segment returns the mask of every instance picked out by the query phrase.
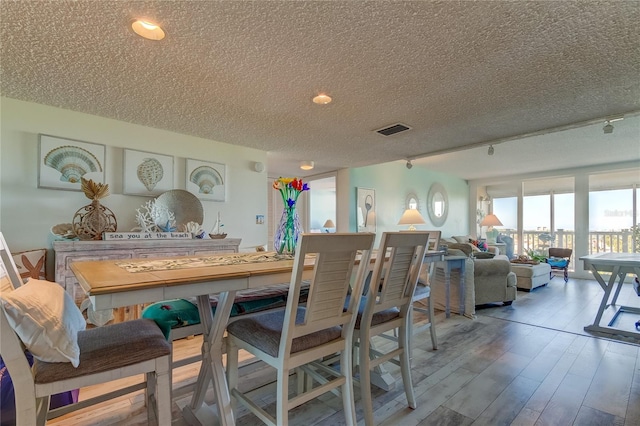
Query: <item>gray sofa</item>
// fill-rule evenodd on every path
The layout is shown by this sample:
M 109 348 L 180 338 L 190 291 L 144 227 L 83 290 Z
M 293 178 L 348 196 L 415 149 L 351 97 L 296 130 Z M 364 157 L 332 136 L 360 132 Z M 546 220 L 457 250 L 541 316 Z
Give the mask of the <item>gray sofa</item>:
M 465 243 L 452 242 L 448 239 L 441 239 L 440 243 L 449 246 L 449 255 L 463 255 L 469 257 L 465 261 L 465 315 L 471 317 L 475 314 L 475 306 L 491 303 L 501 302 L 508 305 L 516 299 L 517 291 L 516 287 L 517 281 L 516 275 L 511 269 L 511 264 L 505 255 L 498 255 L 491 259 L 477 259 L 472 256 L 474 251 L 465 245 L 472 245 Z M 435 309 L 444 310 L 446 301 L 445 273 L 443 267 L 437 267 L 433 278 L 432 289 L 432 297 Z M 460 313 L 459 304 L 459 271 L 455 270 L 451 272 L 450 308 L 452 312 Z

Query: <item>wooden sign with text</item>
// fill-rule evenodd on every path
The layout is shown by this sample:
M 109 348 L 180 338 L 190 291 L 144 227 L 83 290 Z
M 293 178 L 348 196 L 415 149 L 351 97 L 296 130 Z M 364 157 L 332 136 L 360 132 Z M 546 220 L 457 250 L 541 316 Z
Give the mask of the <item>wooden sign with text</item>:
M 153 240 L 157 239 L 159 240 L 174 239 L 192 239 L 193 237 L 192 233 L 188 232 L 153 232 L 149 233 L 137 232 L 103 232 L 103 240 L 108 241 L 116 241 L 139 240 Z

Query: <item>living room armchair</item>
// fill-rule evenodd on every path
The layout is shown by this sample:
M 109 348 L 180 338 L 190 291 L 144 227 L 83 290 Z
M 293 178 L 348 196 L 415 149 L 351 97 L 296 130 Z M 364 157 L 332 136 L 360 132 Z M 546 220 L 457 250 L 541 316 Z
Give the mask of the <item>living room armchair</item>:
M 459 243 L 455 240 L 443 237 L 439 242 L 448 246 L 449 255 L 466 256 L 465 265 L 465 315 L 471 317 L 475 314 L 475 306 L 489 303 L 500 302 L 509 305 L 516 299 L 517 289 L 516 290 L 517 277 L 511 269 L 511 264 L 506 256 L 497 254 L 494 258 L 482 259 L 475 257 L 484 253 L 472 248 L 470 243 Z M 432 285 L 432 297 L 435 308 L 443 311 L 446 303 L 445 272 L 442 266 L 436 268 Z M 459 313 L 458 303 L 459 297 L 459 270 L 454 270 L 451 274 L 450 303 L 450 311 Z
M 506 257 L 499 256 L 499 258 L 489 259 L 478 259 L 474 261 L 474 278 L 475 304 L 479 305 L 496 302 L 502 302 L 506 305 L 511 305 L 512 301 L 516 299 L 516 275 L 511 269 L 511 264 Z

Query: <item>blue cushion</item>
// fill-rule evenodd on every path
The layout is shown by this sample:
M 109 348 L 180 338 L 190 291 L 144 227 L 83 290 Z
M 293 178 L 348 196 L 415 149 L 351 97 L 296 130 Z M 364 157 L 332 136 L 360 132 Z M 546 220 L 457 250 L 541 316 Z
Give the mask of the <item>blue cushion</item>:
M 183 299 L 175 299 L 155 303 L 148 306 L 142 312 L 142 318 L 152 319 L 156 322 L 167 339 L 172 328 L 186 326 L 200 323 L 198 308 L 192 303 Z
M 561 258 L 549 258 L 548 260 L 547 258 L 547 263 L 553 268 L 559 268 L 561 269 L 567 267 L 569 262 L 567 259 Z
M 174 299 L 151 304 L 142 311 L 142 318 L 154 319 L 168 340 L 171 329 L 200 323 L 199 311 L 196 305 L 185 299 Z M 288 293 L 288 284 L 269 287 L 259 290 L 242 291 L 237 293 L 230 315 L 232 317 L 286 306 L 286 301 Z M 300 303 L 306 302 L 309 290 L 307 285 L 300 291 Z M 214 314 L 218 302 L 217 298 L 211 298 L 211 307 Z

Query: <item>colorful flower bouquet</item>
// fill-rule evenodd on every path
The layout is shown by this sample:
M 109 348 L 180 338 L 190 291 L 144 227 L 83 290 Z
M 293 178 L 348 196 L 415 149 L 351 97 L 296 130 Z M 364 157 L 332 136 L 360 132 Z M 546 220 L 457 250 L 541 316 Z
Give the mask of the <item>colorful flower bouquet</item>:
M 295 178 L 283 178 L 281 177 L 273 182 L 273 189 L 280 191 L 284 206 L 284 210 L 274 238 L 274 248 L 280 254 L 294 254 L 298 238 L 301 231 L 301 226 L 296 209 L 296 204 L 299 196 L 302 192 L 310 189 L 307 183 L 303 183 L 301 179 Z

